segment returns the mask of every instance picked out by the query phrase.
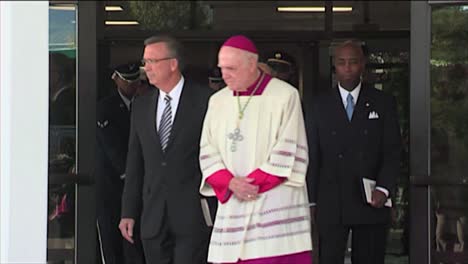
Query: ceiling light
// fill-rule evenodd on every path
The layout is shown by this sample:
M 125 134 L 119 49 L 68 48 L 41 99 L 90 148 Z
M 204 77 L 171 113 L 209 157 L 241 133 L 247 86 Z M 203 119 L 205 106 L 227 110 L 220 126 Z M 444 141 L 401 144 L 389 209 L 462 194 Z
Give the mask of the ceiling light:
M 123 8 L 120 6 L 105 6 L 105 11 L 110 11 L 108 12 L 117 11 L 123 11 Z
M 105 21 L 105 24 L 108 25 L 139 25 L 139 22 L 137 21 Z
M 51 5 L 50 4 L 49 9 L 53 10 L 68 11 L 74 11 L 76 10 L 76 6 L 72 5 Z
M 280 6 L 282 7 L 277 7 L 277 11 L 280 12 L 325 12 L 325 7 L 315 6 L 316 7 L 308 6 Z M 351 7 L 333 7 L 333 12 L 352 12 L 353 8 Z
M 351 7 L 333 7 L 333 12 L 352 12 L 353 10 L 353 8 Z

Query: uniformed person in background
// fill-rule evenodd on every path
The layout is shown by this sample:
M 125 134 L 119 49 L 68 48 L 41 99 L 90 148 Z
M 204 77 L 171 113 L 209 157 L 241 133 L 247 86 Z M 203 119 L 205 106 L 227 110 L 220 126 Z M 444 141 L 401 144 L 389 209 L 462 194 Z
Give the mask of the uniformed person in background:
M 215 67 L 211 69 L 211 70 L 208 77 L 208 81 L 209 87 L 216 91 L 225 87 L 226 85 L 222 77 L 221 71 L 219 67 Z
M 281 51 L 273 51 L 267 55 L 266 64 L 271 68 L 272 72 L 272 76 L 287 82 L 296 87 L 297 87 L 296 69 L 295 59 L 290 55 L 285 52 Z
M 128 147 L 131 105 L 135 96 L 140 93 L 144 92 L 147 87 L 144 81 L 140 79 L 140 72 L 139 63 L 129 63 L 115 67 L 112 78 L 117 88 L 113 94 L 101 100 L 97 106 L 97 151 L 96 174 L 97 202 L 97 221 L 101 255 L 104 264 L 136 264 L 145 263 L 141 243 L 137 238 L 133 244 L 123 239 L 118 227 L 121 214 L 121 200 L 125 178 L 125 167 Z

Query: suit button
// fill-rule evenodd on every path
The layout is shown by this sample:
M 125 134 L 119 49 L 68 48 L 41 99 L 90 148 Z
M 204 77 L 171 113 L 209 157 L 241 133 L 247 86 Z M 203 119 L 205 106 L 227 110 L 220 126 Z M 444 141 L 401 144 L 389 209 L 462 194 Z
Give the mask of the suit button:
M 337 133 L 336 131 L 332 131 L 331 133 L 334 137 Z
M 368 134 L 368 130 L 366 129 L 364 129 L 363 134 L 366 135 Z
M 166 165 L 167 167 L 167 163 L 165 162 L 161 162 L 161 166 L 165 167 Z
M 338 158 L 342 159 L 343 158 L 343 154 L 339 153 L 341 154 L 338 154 Z

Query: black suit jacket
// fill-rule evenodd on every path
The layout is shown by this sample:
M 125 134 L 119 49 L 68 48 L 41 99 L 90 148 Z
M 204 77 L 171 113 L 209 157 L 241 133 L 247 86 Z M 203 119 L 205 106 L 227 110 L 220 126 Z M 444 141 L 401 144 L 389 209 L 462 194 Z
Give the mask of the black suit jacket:
M 120 214 L 120 202 L 123 189 L 123 181 L 120 177 L 125 173 L 125 165 L 128 148 L 128 142 L 130 126 L 130 113 L 119 94 L 116 93 L 101 100 L 97 106 L 97 121 L 96 172 L 97 202 L 98 215 L 102 214 L 115 215 L 119 220 Z
M 306 122 L 309 146 L 309 167 L 307 178 L 310 200 L 317 203 L 317 215 L 319 227 L 321 223 L 350 225 L 355 224 L 371 224 L 386 223 L 390 220 L 388 208 L 376 209 L 365 202 L 363 193 L 362 178 L 364 177 L 376 180 L 378 186 L 388 189 L 392 198 L 394 192 L 396 179 L 399 175 L 400 159 L 400 132 L 395 101 L 393 97 L 363 84 L 356 104 L 351 122 L 348 120 L 339 91 L 337 87 L 324 92 L 316 97 L 306 111 Z M 378 118 L 369 118 L 372 112 L 378 113 Z
M 201 173 L 199 165 L 199 145 L 203 121 L 207 108 L 209 98 L 212 92 L 209 88 L 194 85 L 186 78 L 165 154 L 162 150 L 156 127 L 156 112 L 159 94 L 159 90 L 155 89 L 146 95 L 137 98 L 133 104 L 125 186 L 122 204 L 122 218 L 136 218 L 141 214 L 141 238 L 151 238 L 159 234 L 161 225 L 166 219 L 175 232 L 193 235 L 205 235 L 207 228 L 204 220 L 200 203 L 199 187 L 201 180 Z
M 112 95 L 105 98 L 98 103 L 96 114 L 97 119 L 96 164 L 96 172 L 97 216 L 99 227 L 100 241 L 103 257 L 108 263 L 144 263 L 144 259 L 139 238 L 138 228 L 134 232 L 135 245 L 124 241 L 118 228 L 121 214 L 121 203 L 124 181 L 121 177 L 125 172 L 125 165 L 128 148 L 128 142 L 130 126 L 130 112 L 119 94 L 116 92 Z

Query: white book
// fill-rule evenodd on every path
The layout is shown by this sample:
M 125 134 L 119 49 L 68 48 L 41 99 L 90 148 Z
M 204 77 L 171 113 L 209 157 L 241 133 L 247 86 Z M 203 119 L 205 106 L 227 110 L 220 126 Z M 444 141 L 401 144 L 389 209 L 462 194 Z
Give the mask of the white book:
M 362 179 L 365 193 L 365 197 L 368 203 L 371 203 L 372 199 L 372 192 L 375 190 L 376 186 L 376 181 L 371 179 L 365 178 Z M 389 197 L 384 205 L 384 206 L 388 207 L 392 207 L 392 201 Z
M 210 209 L 206 198 L 203 198 L 200 200 L 201 204 L 202 211 L 205 221 L 206 225 L 209 227 L 213 226 L 213 221 L 211 217 Z

